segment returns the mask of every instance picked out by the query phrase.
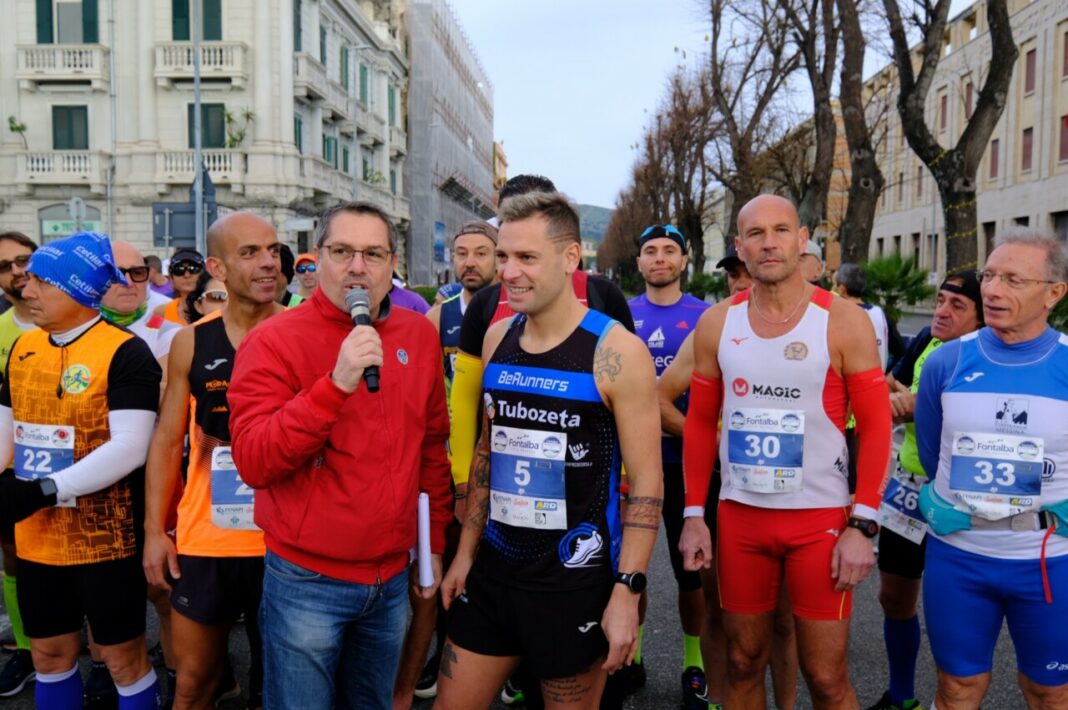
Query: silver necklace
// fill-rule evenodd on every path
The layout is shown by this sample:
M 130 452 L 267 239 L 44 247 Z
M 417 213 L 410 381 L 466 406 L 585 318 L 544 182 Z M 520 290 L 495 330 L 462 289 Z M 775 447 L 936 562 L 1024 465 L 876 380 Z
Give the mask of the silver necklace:
M 751 301 L 758 315 L 768 324 L 779 325 L 787 323 L 795 316 L 801 305 L 806 300 L 803 292 L 801 298 L 786 318 L 778 321 L 769 319 L 761 310 L 755 299 L 755 290 L 752 294 Z

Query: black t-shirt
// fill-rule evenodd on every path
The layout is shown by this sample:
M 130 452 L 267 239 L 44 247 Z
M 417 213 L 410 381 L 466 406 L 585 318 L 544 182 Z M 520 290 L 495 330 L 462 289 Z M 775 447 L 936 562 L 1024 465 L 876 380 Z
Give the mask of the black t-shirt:
M 916 361 L 926 348 L 932 338 L 930 327 L 925 327 L 912 339 L 904 353 L 894 366 L 891 373 L 896 380 L 907 387 L 911 388 Z

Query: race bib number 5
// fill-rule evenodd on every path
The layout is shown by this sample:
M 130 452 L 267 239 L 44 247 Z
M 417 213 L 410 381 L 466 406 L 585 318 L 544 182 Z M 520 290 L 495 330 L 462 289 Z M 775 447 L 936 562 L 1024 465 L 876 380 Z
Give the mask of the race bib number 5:
M 235 530 L 257 530 L 261 529 L 254 523 L 254 490 L 242 482 L 233 460 L 230 447 L 217 447 L 212 451 L 211 464 L 211 503 L 212 523 L 217 527 Z
M 567 447 L 567 436 L 563 433 L 494 426 L 491 433 L 490 519 L 513 526 L 547 530 L 568 530 L 565 483 L 565 462 Z
M 13 467 L 17 477 L 26 480 L 33 480 L 49 476 L 74 464 L 75 427 L 71 426 L 42 425 L 15 421 L 14 426 L 15 451 Z
M 804 430 L 804 412 L 792 410 L 741 408 L 733 410 L 727 420 L 728 460 L 732 485 L 741 490 L 758 493 L 790 493 L 802 490 Z
M 1044 442 L 1041 438 L 978 433 L 954 433 L 950 474 L 950 490 L 954 499 L 973 515 L 990 520 L 996 520 L 1040 508 Z

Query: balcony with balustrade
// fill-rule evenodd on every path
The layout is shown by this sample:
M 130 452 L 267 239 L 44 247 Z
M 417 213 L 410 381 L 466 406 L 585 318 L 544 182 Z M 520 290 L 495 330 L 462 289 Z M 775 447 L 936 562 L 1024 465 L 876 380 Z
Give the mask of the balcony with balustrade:
M 354 99 L 353 101 L 358 139 L 361 145 L 368 147 L 384 143 L 387 130 L 385 119 L 372 111 L 359 101 Z
M 16 175 L 16 184 L 21 194 L 30 194 L 35 186 L 58 185 L 66 186 L 73 185 L 88 186 L 91 191 L 97 194 L 105 193 L 106 173 L 110 161 L 109 155 L 100 151 L 73 150 L 61 151 L 21 152 L 18 156 Z
M 93 91 L 107 91 L 110 79 L 109 48 L 98 44 L 41 44 L 37 45 L 20 45 L 16 47 L 17 63 L 15 74 L 21 90 L 36 91 L 43 85 L 86 85 Z
M 232 191 L 239 194 L 243 193 L 247 170 L 247 157 L 245 151 L 226 149 L 207 149 L 202 151 L 202 160 L 214 184 L 221 185 L 229 185 Z M 156 154 L 156 173 L 155 182 L 162 187 L 170 185 L 190 185 L 195 178 L 195 154 L 193 150 L 163 151 Z
M 407 153 L 406 139 L 406 133 L 401 128 L 394 126 L 389 126 L 389 132 L 390 152 L 391 156 L 404 155 Z
M 229 82 L 233 88 L 244 88 L 248 78 L 248 48 L 245 43 L 237 41 L 204 41 L 200 47 L 201 80 L 208 82 Z M 156 43 L 154 74 L 158 87 L 170 89 L 177 82 L 193 82 L 195 51 L 193 42 L 173 41 Z
M 326 100 L 330 95 L 330 85 L 325 68 L 319 61 L 306 52 L 295 52 L 294 57 L 294 94 L 299 97 L 303 97 L 309 100 Z

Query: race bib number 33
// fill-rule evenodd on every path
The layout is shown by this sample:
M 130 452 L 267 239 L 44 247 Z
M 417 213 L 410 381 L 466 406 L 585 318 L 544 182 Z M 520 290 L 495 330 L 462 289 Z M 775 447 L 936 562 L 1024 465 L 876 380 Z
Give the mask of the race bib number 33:
M 1044 442 L 1041 438 L 979 433 L 955 433 L 951 452 L 950 489 L 955 500 L 964 505 L 971 514 L 990 520 L 995 520 L 1037 509 L 1041 506 L 1041 480 L 1044 452 Z
M 14 421 L 15 454 L 13 467 L 18 478 L 29 480 L 33 480 L 48 476 L 71 466 L 74 462 L 75 427 L 70 426 L 45 425 Z
M 547 530 L 568 530 L 567 519 L 565 479 L 565 462 L 567 447 L 567 436 L 563 433 L 494 426 L 491 434 L 490 519 L 513 526 Z
M 732 410 L 726 422 L 729 466 L 732 485 L 741 490 L 758 493 L 788 493 L 802 490 L 804 431 L 804 412 L 795 410 L 740 408 Z

